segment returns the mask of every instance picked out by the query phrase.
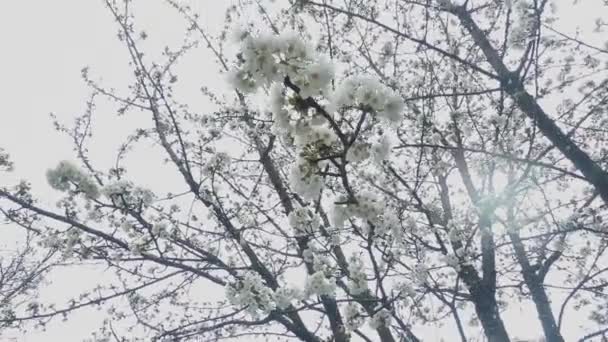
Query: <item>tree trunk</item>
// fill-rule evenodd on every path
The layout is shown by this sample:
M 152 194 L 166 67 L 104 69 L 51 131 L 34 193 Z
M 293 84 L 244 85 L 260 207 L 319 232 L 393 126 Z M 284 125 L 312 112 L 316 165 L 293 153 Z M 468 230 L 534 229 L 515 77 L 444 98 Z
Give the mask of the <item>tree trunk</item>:
M 532 299 L 536 307 L 537 313 L 542 326 L 545 337 L 547 342 L 565 342 L 560 333 L 555 320 L 546 291 L 543 287 L 543 277 L 535 273 L 535 271 L 532 267 L 526 254 L 525 248 L 518 234 L 516 233 L 509 233 L 515 252 L 516 257 L 522 269 L 522 274 L 526 285 L 530 291 Z
M 468 265 L 464 265 L 460 271 L 460 275 L 468 287 L 478 317 L 482 325 L 485 334 L 489 342 L 509 342 L 510 339 L 500 316 L 494 292 L 483 283 L 472 266 Z

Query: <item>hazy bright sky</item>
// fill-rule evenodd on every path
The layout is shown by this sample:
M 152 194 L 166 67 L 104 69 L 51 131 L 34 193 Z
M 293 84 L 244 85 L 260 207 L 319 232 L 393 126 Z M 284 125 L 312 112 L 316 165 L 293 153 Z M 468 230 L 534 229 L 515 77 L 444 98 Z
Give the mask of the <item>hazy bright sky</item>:
M 0 1 L 0 41 L 2 45 L 0 56 L 0 98 L 2 105 L 0 132 L 0 146 L 8 151 L 17 167 L 13 175 L 0 177 L 0 182 L 24 178 L 32 182 L 36 193 L 46 196 L 46 205 L 52 205 L 52 196 L 44 178 L 44 171 L 64 159 L 74 159 L 69 139 L 53 130 L 49 112 L 54 112 L 61 119 L 69 123 L 73 116 L 83 112 L 90 91 L 80 79 L 80 69 L 88 64 L 94 77 L 102 76 L 105 84 L 120 88 L 128 78 L 127 55 L 121 43 L 116 39 L 117 28 L 101 0 L 30 0 L 6 1 Z M 138 6 L 136 14 L 140 23 L 151 28 L 151 40 L 158 51 L 165 45 L 176 47 L 180 43 L 185 32 L 185 24 L 176 13 L 160 0 L 135 1 Z M 103 316 L 91 309 L 83 309 L 72 315 L 66 324 L 55 320 L 45 332 L 33 332 L 16 340 L 25 342 L 60 341 L 70 342 L 82 340 L 98 327 Z M 104 275 L 96 269 L 80 268 L 77 273 L 70 269 L 54 272 L 52 278 L 53 284 L 43 290 L 42 295 L 60 300 L 79 293 L 84 288 L 94 286 Z M 182 96 L 200 97 L 199 88 L 206 82 L 220 82 L 215 66 L 203 52 L 184 63 L 185 84 Z M 213 28 L 219 28 L 224 17 L 223 7 L 229 1 L 215 0 L 189 1 L 197 12 L 201 14 L 204 25 Z M 103 137 L 99 146 L 100 151 L 112 151 L 120 141 L 116 136 L 128 133 L 127 129 L 109 119 L 114 117 L 110 107 L 100 106 L 98 124 L 103 128 L 112 128 L 116 135 Z M 534 312 L 526 309 L 512 309 L 503 318 L 511 325 L 518 320 L 523 325 L 534 322 L 533 327 L 538 327 Z M 569 32 L 574 32 L 574 19 L 588 16 L 593 12 L 592 3 L 600 0 L 584 0 L 586 9 L 580 12 L 570 11 L 564 26 Z M 160 170 L 141 182 L 152 182 L 164 178 Z M 91 153 L 103 163 L 108 162 L 113 155 Z M 429 328 L 425 340 L 435 341 L 438 333 Z M 528 336 L 536 336 L 536 332 L 530 330 Z M 564 6 L 568 6 L 572 1 L 564 0 Z M 590 24 L 595 19 L 591 16 L 586 23 Z M 5 241 L 4 249 L 12 242 Z M 132 120 L 124 127 L 132 127 Z M 572 335 L 565 340 L 573 340 Z M 2 225 L 3 230 L 10 229 Z

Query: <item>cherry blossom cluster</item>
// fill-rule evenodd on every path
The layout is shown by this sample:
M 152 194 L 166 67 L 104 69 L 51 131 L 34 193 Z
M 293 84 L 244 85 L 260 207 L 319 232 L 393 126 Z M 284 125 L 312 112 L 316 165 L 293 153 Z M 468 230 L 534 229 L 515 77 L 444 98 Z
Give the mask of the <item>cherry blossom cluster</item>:
M 371 77 L 352 77 L 333 85 L 334 76 L 333 65 L 318 55 L 295 34 L 269 35 L 254 35 L 240 31 L 236 36 L 240 44 L 238 68 L 230 74 L 230 82 L 237 89 L 245 93 L 251 93 L 262 87 L 269 92 L 274 134 L 293 138 L 297 158 L 290 171 L 290 183 L 294 191 L 307 200 L 317 199 L 324 186 L 324 181 L 321 175 L 330 164 L 327 160 L 344 155 L 347 163 L 359 163 L 371 158 L 379 163 L 388 158 L 393 142 L 387 129 L 371 129 L 381 122 L 394 129 L 401 121 L 405 104 L 401 96 Z M 356 120 L 355 116 L 349 116 L 349 112 L 361 112 L 361 130 L 357 132 L 348 132 L 353 125 L 346 125 L 342 122 Z M 309 100 L 317 104 L 311 105 Z
M 49 185 L 55 189 L 64 192 L 71 191 L 84 194 L 86 198 L 94 199 L 98 198 L 100 193 L 99 189 L 92 179 L 73 164 L 67 161 L 61 161 L 55 168 L 47 171 L 46 176 Z
M 334 278 L 330 278 L 326 277 L 325 272 L 321 271 L 317 271 L 308 277 L 305 289 L 305 293 L 307 297 L 312 295 L 323 296 L 335 296 L 336 287 L 336 283 Z
M 319 229 L 320 225 L 320 219 L 318 215 L 313 213 L 309 209 L 304 207 L 300 207 L 295 209 L 289 214 L 288 219 L 291 226 L 294 230 L 297 235 L 304 235 L 313 234 Z
M 266 286 L 261 276 L 254 272 L 248 271 L 243 276 L 237 283 L 226 286 L 226 294 L 227 298 L 232 305 L 243 307 L 245 308 L 247 312 L 253 316 L 257 316 L 260 310 L 261 312 L 268 313 L 275 309 L 276 305 L 274 292 L 270 288 Z M 286 302 L 282 299 L 282 303 Z
M 283 82 L 284 77 L 289 77 L 292 82 L 299 87 L 301 96 L 305 98 L 311 96 L 317 95 L 325 90 L 333 77 L 333 68 L 329 63 L 315 58 L 312 48 L 308 46 L 295 34 L 289 33 L 278 36 L 265 34 L 256 36 L 252 35 L 247 32 L 241 32 L 237 38 L 241 44 L 241 51 L 239 55 L 240 68 L 234 71 L 229 75 L 229 79 L 234 87 L 244 92 L 253 92 L 262 86 L 269 86 L 275 82 Z
M 155 197 L 151 191 L 140 187 L 135 186 L 132 182 L 124 180 L 120 180 L 108 184 L 102 188 L 101 192 L 109 198 L 117 201 L 117 203 L 128 207 L 144 205 L 149 206 L 154 201 Z
M 514 47 L 522 49 L 525 48 L 525 44 L 535 28 L 537 21 L 536 15 L 533 4 L 526 0 L 518 0 L 513 4 L 509 2 L 509 7 L 514 7 L 515 16 L 516 18 L 515 23 L 512 27 L 510 42 Z
M 311 296 L 334 296 L 337 288 L 336 282 L 334 278 L 328 278 L 322 269 L 308 276 L 305 286 L 304 291 L 295 288 L 284 286 L 279 287 L 274 291 L 266 285 L 260 275 L 253 271 L 246 271 L 241 278 L 235 282 L 226 286 L 225 289 L 226 297 L 232 305 L 244 308 L 251 316 L 256 317 L 261 313 L 267 314 L 276 309 L 284 310 L 289 308 L 296 301 L 301 301 Z
M 381 235 L 390 230 L 398 229 L 398 219 L 393 212 L 383 210 L 383 207 L 379 199 L 374 193 L 367 191 L 361 191 L 356 197 L 356 202 L 349 203 L 346 197 L 342 196 L 338 198 L 331 213 L 331 222 L 334 227 L 343 229 L 345 221 L 352 218 L 361 218 L 365 223 L 364 228 L 369 228 L 367 224 L 373 224 L 376 230 L 375 235 Z
M 374 78 L 368 77 L 353 77 L 345 80 L 333 94 L 327 110 L 331 112 L 337 111 L 345 107 L 351 107 L 360 108 L 376 114 L 380 118 L 392 124 L 398 124 L 403 120 L 402 113 L 405 105 L 402 98 L 397 94 L 384 86 Z
M 353 302 L 349 302 L 345 309 L 345 326 L 349 331 L 353 331 L 359 329 L 365 322 L 366 318 L 361 306 L 358 304 Z
M 348 288 L 352 295 L 358 295 L 363 293 L 368 290 L 366 273 L 365 272 L 364 265 L 361 259 L 357 257 L 353 256 L 349 260 L 349 264 L 348 268 L 349 272 L 349 279 Z
M 373 315 L 370 319 L 369 324 L 372 328 L 377 329 L 381 327 L 387 327 L 390 325 L 391 319 L 391 312 L 384 308 L 382 308 Z

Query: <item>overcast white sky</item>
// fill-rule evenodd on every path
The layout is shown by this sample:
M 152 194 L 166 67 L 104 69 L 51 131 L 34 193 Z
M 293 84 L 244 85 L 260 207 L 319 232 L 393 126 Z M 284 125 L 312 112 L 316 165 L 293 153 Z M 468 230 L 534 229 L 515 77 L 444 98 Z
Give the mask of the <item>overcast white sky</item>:
M 0 41 L 2 45 L 0 56 L 0 98 L 2 107 L 0 129 L 0 146 L 8 151 L 16 165 L 16 172 L 8 180 L 4 174 L 0 181 L 13 181 L 17 176 L 31 181 L 37 193 L 49 195 L 43 171 L 64 159 L 73 159 L 72 149 L 68 139 L 54 131 L 48 113 L 53 112 L 66 121 L 83 111 L 90 91 L 80 79 L 80 68 L 91 65 L 91 75 L 102 75 L 107 85 L 124 86 L 127 71 L 125 50 L 116 38 L 117 29 L 112 19 L 100 0 L 35 0 L 0 1 Z M 151 27 L 152 40 L 159 48 L 167 44 L 173 46 L 181 41 L 185 26 L 178 16 L 160 0 L 135 1 L 142 5 L 136 13 L 140 23 Z M 25 342 L 60 341 L 70 342 L 81 341 L 99 326 L 101 315 L 93 310 L 85 309 L 72 316 L 66 324 L 56 321 L 44 332 L 33 332 L 16 340 Z M 78 273 L 68 270 L 53 273 L 53 284 L 42 293 L 46 296 L 54 296 L 58 299 L 80 292 L 82 288 L 96 284 L 103 275 L 96 269 L 79 269 Z M 183 96 L 200 97 L 199 88 L 204 82 L 217 82 L 221 79 L 216 74 L 216 67 L 207 58 L 191 59 L 184 66 L 190 79 L 183 91 Z M 218 28 L 224 16 L 223 7 L 229 1 L 215 0 L 188 1 L 202 16 L 202 21 L 207 27 Z M 582 12 L 570 12 L 564 27 L 574 33 L 574 22 L 581 22 L 579 18 L 589 16 L 588 24 L 592 23 L 593 3 L 600 0 L 584 0 L 586 9 Z M 512 325 L 515 319 L 524 325 L 536 319 L 534 313 L 524 309 L 514 309 L 505 315 L 504 319 Z M 112 108 L 101 106 L 99 122 L 101 129 L 110 127 L 109 119 L 114 113 L 102 113 Z M 108 152 L 120 141 L 106 136 L 99 147 Z M 128 132 L 112 121 L 113 128 L 118 134 Z M 437 329 L 433 334 L 429 328 L 428 341 L 437 340 Z M 146 180 L 152 182 L 163 177 L 156 173 Z M 535 337 L 535 332 L 522 329 L 522 334 Z M 107 161 L 112 155 L 93 155 Z M 567 7 L 572 1 L 564 0 Z M 565 339 L 572 340 L 574 335 Z M 3 230 L 10 229 L 2 225 Z

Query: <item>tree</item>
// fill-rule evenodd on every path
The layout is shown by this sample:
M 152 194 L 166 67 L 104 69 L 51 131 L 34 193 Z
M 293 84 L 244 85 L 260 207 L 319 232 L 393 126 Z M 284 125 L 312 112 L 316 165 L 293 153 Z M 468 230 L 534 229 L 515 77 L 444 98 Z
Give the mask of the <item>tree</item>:
M 0 326 L 0 336 L 2 336 L 2 331 L 19 323 L 14 315 L 16 309 L 20 309 L 25 311 L 30 315 L 34 315 L 38 314 L 38 289 L 45 275 L 51 267 L 50 261 L 55 251 L 50 252 L 40 260 L 36 257 L 31 241 L 31 237 L 27 239 L 25 247 L 16 251 L 10 251 L 10 255 L 4 249 L 0 255 L 0 303 L 3 311 L 2 314 L 6 318 Z
M 20 310 L 34 316 L 38 314 L 39 309 L 38 298 L 38 290 L 46 274 L 54 263 L 55 249 L 43 250 L 43 256 L 37 251 L 34 241 L 34 232 L 26 231 L 25 239 L 17 244 L 17 248 L 5 246 L 0 247 L 0 307 L 2 311 L 2 317 L 5 318 L 0 325 L 0 337 L 4 337 L 2 332 L 19 324 L 15 312 Z M 11 167 L 6 154 L 0 153 L 0 167 Z M 18 213 L 12 212 L 9 217 L 17 217 Z M 0 209 L 9 218 L 7 211 Z M 22 224 L 24 221 L 17 220 L 18 224 Z M 3 236 L 8 236 L 4 231 Z M 24 226 L 27 230 L 31 228 Z
M 166 49 L 159 61 L 149 57 L 141 48 L 149 33 L 138 30 L 130 2 L 105 1 L 119 28 L 134 76 L 127 95 L 98 83 L 85 68 L 82 76 L 94 93 L 85 113 L 69 127 L 57 122 L 56 127 L 73 139 L 78 163 L 63 161 L 46 173 L 51 186 L 65 195 L 52 210 L 37 203 L 26 183 L 0 189 L 6 218 L 24 227 L 40 226 L 44 248 L 61 248 L 69 261 L 95 260 L 116 271 L 116 282 L 96 289 L 61 309 L 45 308 L 40 314 L 4 317 L 2 322 L 53 317 L 89 305 L 109 303 L 108 315 L 143 330 L 141 335 L 158 340 L 216 339 L 260 336 L 308 341 L 427 341 L 418 331 L 428 324 L 450 324 L 463 342 L 473 340 L 480 329 L 489 341 L 512 341 L 519 333 L 513 323 L 503 320 L 503 313 L 522 304 L 534 308 L 545 341 L 563 341 L 570 322 L 585 324 L 582 341 L 608 334 L 606 275 L 608 176 L 606 172 L 607 49 L 592 42 L 559 29 L 559 14 L 577 7 L 572 3 L 559 10 L 549 0 L 425 1 L 290 1 L 288 5 L 254 0 L 228 7 L 225 29 L 216 37 L 206 32 L 190 9 L 171 0 L 165 1 L 188 21 L 190 38 L 195 33 L 227 77 L 231 89 L 206 83 L 202 90 L 206 100 L 202 113 L 179 100 L 178 63 L 197 42 L 188 41 L 176 50 Z M 145 116 L 120 148 L 113 166 L 100 168 L 89 151 L 97 98 L 114 102 L 118 116 Z M 137 154 L 135 145 L 152 141 L 161 151 L 152 165 L 164 164 L 178 176 L 179 183 L 167 196 L 139 184 L 127 165 Z M 106 339 L 124 340 L 110 323 L 101 332 Z M 201 299 L 201 290 L 225 294 Z M 584 315 L 580 322 L 571 314 L 574 308 Z

